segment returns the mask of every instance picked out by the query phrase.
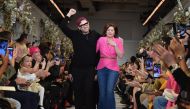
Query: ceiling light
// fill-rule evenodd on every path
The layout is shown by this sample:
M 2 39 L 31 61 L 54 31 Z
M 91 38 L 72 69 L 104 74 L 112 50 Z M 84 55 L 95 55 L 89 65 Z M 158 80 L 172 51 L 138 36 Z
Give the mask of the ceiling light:
M 62 12 L 57 5 L 53 0 L 50 0 L 50 1 L 56 8 L 63 18 L 65 18 L 64 14 Z
M 157 6 L 149 16 L 143 24 L 144 27 L 151 18 L 154 14 L 160 7 L 164 2 L 166 0 L 161 0 L 159 4 Z

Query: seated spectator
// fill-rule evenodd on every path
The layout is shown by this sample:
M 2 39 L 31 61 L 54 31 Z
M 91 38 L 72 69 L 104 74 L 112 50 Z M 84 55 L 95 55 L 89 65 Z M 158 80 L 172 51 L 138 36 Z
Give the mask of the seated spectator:
M 32 59 L 30 55 L 27 55 L 23 57 L 19 63 L 20 64 L 20 68 L 19 68 L 17 77 L 23 78 L 27 80 L 30 83 L 27 85 L 30 85 L 23 88 L 25 89 L 22 89 L 23 87 L 19 85 L 18 86 L 20 89 L 21 90 L 29 91 L 39 93 L 40 98 L 40 102 L 39 103 L 40 109 L 44 109 L 43 105 L 44 93 L 45 92 L 44 87 L 43 87 L 38 83 L 36 82 L 40 81 L 37 77 L 35 73 L 36 73 L 36 70 L 30 67 L 32 67 Z
M 165 62 L 172 73 L 173 76 L 179 85 L 180 87 L 180 91 L 177 102 L 177 105 L 179 109 L 189 109 L 190 105 L 190 92 L 190 86 L 187 84 L 184 84 L 184 80 L 187 83 L 189 83 L 190 82 L 190 78 L 188 77 L 189 73 L 186 69 L 187 67 L 187 65 L 185 63 L 185 59 L 183 58 L 185 53 L 185 49 L 183 45 L 183 43 L 178 42 L 177 39 L 174 38 L 171 43 L 171 48 L 174 53 L 173 53 L 169 50 L 167 50 L 160 45 L 154 45 L 155 49 L 162 60 Z M 176 61 L 177 58 L 179 63 L 177 63 L 177 59 Z M 179 58 L 180 57 L 182 58 Z
M 7 100 L 10 101 L 14 101 L 16 106 L 16 109 L 19 109 L 21 107 L 21 109 L 37 109 L 38 105 L 38 97 L 39 97 L 37 93 L 29 92 L 24 91 L 26 92 L 15 90 L 17 91 L 5 91 L 4 93 L 4 97 L 10 98 L 12 98 Z M 13 57 L 12 60 L 8 60 L 8 51 L 5 57 L 1 56 L 3 63 L 1 66 L 0 75 L 0 84 L 5 85 L 13 86 L 17 86 L 19 84 L 26 84 L 26 80 L 21 78 L 12 78 L 16 73 L 15 68 L 14 70 L 15 59 L 17 52 L 14 51 Z M 0 32 L 0 37 L 6 40 L 8 40 L 9 44 L 7 45 L 10 46 L 12 45 L 11 41 L 12 42 L 11 38 L 12 34 L 8 31 L 4 31 Z M 8 64 L 9 63 L 11 64 Z M 20 105 L 21 103 L 21 106 Z

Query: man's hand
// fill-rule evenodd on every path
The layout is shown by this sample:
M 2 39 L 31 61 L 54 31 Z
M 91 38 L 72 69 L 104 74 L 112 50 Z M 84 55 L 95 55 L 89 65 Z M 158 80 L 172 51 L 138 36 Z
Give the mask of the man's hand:
M 67 16 L 70 17 L 75 14 L 76 14 L 76 10 L 72 8 L 71 8 L 68 13 Z

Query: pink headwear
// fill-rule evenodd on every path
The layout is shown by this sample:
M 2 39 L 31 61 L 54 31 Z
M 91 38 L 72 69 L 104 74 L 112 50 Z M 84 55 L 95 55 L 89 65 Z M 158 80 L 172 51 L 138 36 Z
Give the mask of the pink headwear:
M 30 47 L 29 49 L 30 55 L 32 55 L 37 52 L 40 52 L 40 49 L 37 47 Z

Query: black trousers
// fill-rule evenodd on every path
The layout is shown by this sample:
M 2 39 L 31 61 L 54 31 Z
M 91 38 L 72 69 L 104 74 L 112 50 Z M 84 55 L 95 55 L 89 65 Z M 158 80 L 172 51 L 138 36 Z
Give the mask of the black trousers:
M 12 91 L 14 92 L 10 91 L 6 91 L 5 94 L 6 98 L 7 97 L 13 98 L 17 100 L 21 103 L 21 109 L 37 109 L 38 107 L 39 100 L 39 96 L 38 93 L 35 93 L 27 91 L 14 91 L 16 92 Z
M 141 104 L 140 99 L 140 95 L 143 93 L 141 91 L 137 91 L 135 95 L 137 105 L 138 109 L 146 109 L 146 107 L 145 106 Z
M 95 88 L 95 83 L 94 79 L 95 75 L 95 68 L 86 68 L 84 69 L 72 69 L 71 71 L 73 78 L 73 85 L 75 105 L 75 109 L 96 109 L 96 101 L 97 103 L 95 96 L 97 96 L 96 94 L 98 89 Z

